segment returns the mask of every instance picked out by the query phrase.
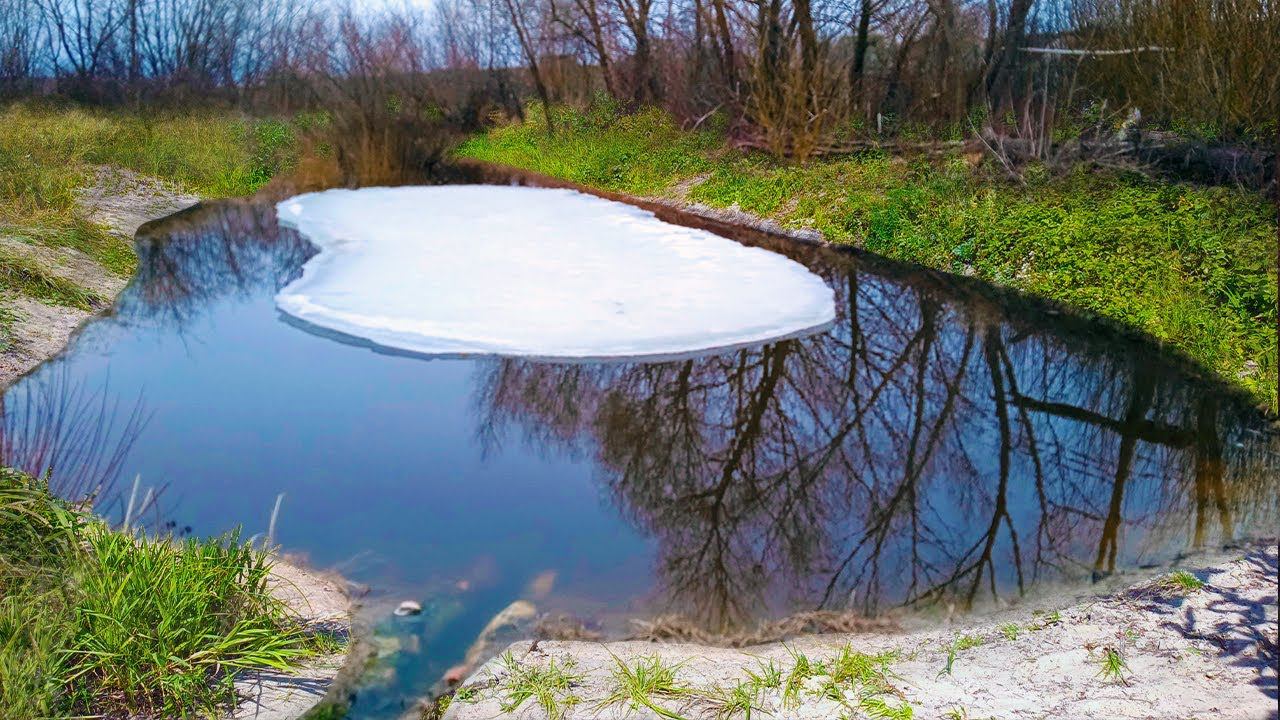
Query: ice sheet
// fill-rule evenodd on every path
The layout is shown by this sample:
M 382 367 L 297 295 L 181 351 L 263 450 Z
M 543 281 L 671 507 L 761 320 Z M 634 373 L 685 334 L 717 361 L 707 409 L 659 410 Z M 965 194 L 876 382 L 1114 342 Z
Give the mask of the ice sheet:
M 333 190 L 296 196 L 276 205 L 280 223 L 297 228 L 321 251 L 304 266 L 302 276 L 279 291 L 275 303 L 285 313 L 309 324 L 391 348 L 422 354 L 487 354 L 561 358 L 680 356 L 709 349 L 755 343 L 820 329 L 834 320 L 834 295 L 821 279 L 800 264 L 771 251 L 748 247 L 708 232 L 667 224 L 642 209 L 569 190 L 470 185 Z

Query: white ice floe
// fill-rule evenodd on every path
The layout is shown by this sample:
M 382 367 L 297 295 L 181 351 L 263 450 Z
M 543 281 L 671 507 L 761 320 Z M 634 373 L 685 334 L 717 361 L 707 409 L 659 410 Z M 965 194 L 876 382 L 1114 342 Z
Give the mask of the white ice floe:
M 822 329 L 834 320 L 834 294 L 819 277 L 791 259 L 702 231 L 664 223 L 646 210 L 568 190 L 474 185 L 333 190 L 296 196 L 276 205 L 280 223 L 297 228 L 321 251 L 303 267 L 302 276 L 279 291 L 275 303 L 284 312 L 307 323 L 391 348 L 423 354 L 496 354 L 553 358 L 666 357 L 765 341 Z

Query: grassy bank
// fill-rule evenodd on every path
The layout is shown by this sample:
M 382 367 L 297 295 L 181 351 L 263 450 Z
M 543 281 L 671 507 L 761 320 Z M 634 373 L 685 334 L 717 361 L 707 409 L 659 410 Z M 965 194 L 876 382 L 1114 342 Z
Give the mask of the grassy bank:
M 267 591 L 268 562 L 262 553 L 232 537 L 175 543 L 165 538 L 152 539 L 120 533 L 50 497 L 43 484 L 10 469 L 0 469 L 0 704 L 6 718 L 80 717 L 183 717 L 216 715 L 234 699 L 231 683 L 236 673 L 247 668 L 287 669 L 332 641 L 304 635 L 285 606 Z
M 797 166 L 728 149 L 716 131 L 683 132 L 657 111 L 619 117 L 609 112 L 581 113 L 560 109 L 556 135 L 548 136 L 537 112 L 529 112 L 529 122 L 505 126 L 469 140 L 457 150 L 460 156 L 515 166 L 599 188 L 638 195 L 672 197 L 722 208 L 734 206 L 794 228 L 812 228 L 834 242 L 854 244 L 889 257 L 983 278 L 1128 324 L 1178 349 L 1253 394 L 1262 404 L 1276 409 L 1276 286 L 1274 208 L 1258 194 L 1229 188 L 1203 188 L 1150 180 L 1134 174 L 1080 170 L 1060 178 L 1031 167 L 1026 187 L 1016 185 L 976 158 L 905 159 L 877 152 Z
M 283 122 L 214 114 L 167 115 L 150 112 L 101 111 L 16 104 L 0 110 L 0 236 L 35 246 L 66 247 L 82 251 L 109 272 L 128 278 L 136 262 L 130 240 L 109 233 L 77 212 L 77 192 L 92 182 L 96 165 L 112 165 L 171 182 L 182 191 L 208 198 L 250 194 L 292 163 L 294 147 L 292 126 Z M 44 302 L 87 310 L 97 299 L 58 275 L 57 268 L 45 266 L 0 245 L 0 290 L 36 298 Z M 13 322 L 12 312 L 0 309 L 0 332 Z M 1 348 L 6 334 L 0 333 Z

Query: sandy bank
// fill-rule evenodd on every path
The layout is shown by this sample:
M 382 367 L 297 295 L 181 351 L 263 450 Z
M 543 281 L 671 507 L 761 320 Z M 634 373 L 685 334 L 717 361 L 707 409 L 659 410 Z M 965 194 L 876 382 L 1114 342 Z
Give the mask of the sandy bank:
M 751 716 L 797 718 L 875 717 L 879 707 L 920 718 L 1276 718 L 1277 549 L 1274 541 L 1238 552 L 1235 558 L 1194 570 L 1204 587 L 1188 590 L 1158 579 L 1048 612 L 1018 606 L 965 624 L 904 634 L 822 635 L 740 649 L 638 642 L 518 642 L 507 648 L 521 670 L 571 665 L 572 686 L 556 693 L 567 718 L 745 717 L 745 712 L 726 709 L 723 690 L 732 689 L 771 662 L 782 671 L 782 686 L 754 691 Z M 451 720 L 548 717 L 534 700 L 526 700 L 511 713 L 503 708 L 512 699 L 513 669 L 495 658 L 468 679 L 444 716 Z M 884 670 L 885 688 L 838 682 L 834 700 L 826 676 L 811 678 L 789 699 L 782 690 L 798 662 L 795 652 L 830 665 L 846 646 L 863 654 L 894 653 Z M 650 696 L 660 711 L 626 702 L 609 703 L 618 685 L 614 674 L 620 661 L 633 666 L 655 657 L 676 671 L 677 696 Z M 1112 653 L 1121 660 L 1118 674 L 1104 673 L 1105 659 Z

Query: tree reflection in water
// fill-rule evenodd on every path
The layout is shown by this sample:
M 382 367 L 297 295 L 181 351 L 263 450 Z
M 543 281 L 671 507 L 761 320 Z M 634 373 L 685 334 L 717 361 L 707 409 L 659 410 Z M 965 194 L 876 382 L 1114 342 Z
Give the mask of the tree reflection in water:
M 299 275 L 302 266 L 317 250 L 296 232 L 279 229 L 272 203 L 230 200 L 195 207 L 155 224 L 143 227 L 135 241 L 139 258 L 135 280 L 117 303 L 118 315 L 126 321 L 160 322 L 179 329 L 195 320 L 203 309 L 228 296 L 249 296 L 268 288 L 275 292 Z
M 1216 388 L 1194 383 L 1173 363 L 1133 340 L 1101 339 L 1050 324 L 1034 326 L 1032 310 L 1003 307 L 981 296 L 864 272 L 853 257 L 822 253 L 818 267 L 837 290 L 842 312 L 836 328 L 825 334 L 716 356 L 659 364 L 552 364 L 504 358 L 488 363 L 478 393 L 483 438 L 493 443 L 509 425 L 519 426 L 530 443 L 593 454 L 617 506 L 657 540 L 661 603 L 721 630 L 767 613 L 804 608 L 856 608 L 866 612 L 937 599 L 968 604 L 1025 592 L 1036 582 L 1091 574 L 1095 580 L 1123 566 L 1169 558 L 1175 552 L 1231 539 L 1240 515 L 1256 527 L 1275 519 L 1274 442 L 1252 409 Z
M 750 237 L 805 262 L 837 289 L 840 316 L 830 332 L 717 355 L 661 363 L 552 363 L 493 358 L 478 363 L 476 407 L 481 442 L 491 448 L 515 428 L 533 448 L 590 456 L 619 511 L 657 541 L 657 602 L 716 629 L 728 629 L 764 614 L 821 607 L 875 612 L 895 605 L 944 600 L 966 605 L 1025 592 L 1038 582 L 1103 575 L 1235 538 L 1237 528 L 1270 527 L 1277 515 L 1275 434 L 1245 401 L 1151 345 L 971 283 L 885 264 L 879 260 Z M 270 204 L 225 203 L 200 209 L 142 236 L 138 280 L 122 301 L 123 319 L 186 324 L 220 295 L 280 289 L 314 251 L 297 233 L 277 230 Z

